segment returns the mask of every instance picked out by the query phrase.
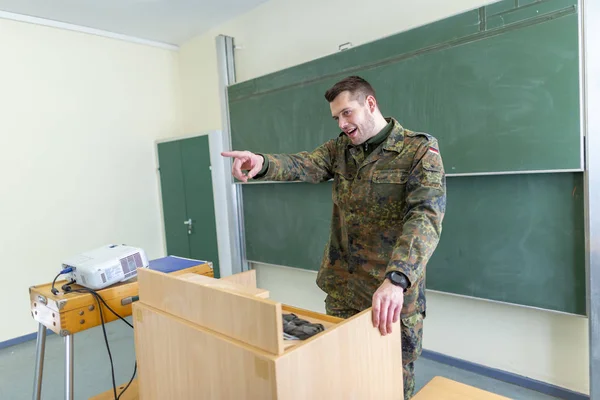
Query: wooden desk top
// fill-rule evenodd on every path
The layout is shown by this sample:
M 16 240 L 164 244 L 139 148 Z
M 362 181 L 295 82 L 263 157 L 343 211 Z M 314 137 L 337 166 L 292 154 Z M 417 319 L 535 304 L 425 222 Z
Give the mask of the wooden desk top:
M 435 377 L 420 390 L 413 398 L 413 400 L 510 400 L 508 398 L 477 388 L 439 376 Z

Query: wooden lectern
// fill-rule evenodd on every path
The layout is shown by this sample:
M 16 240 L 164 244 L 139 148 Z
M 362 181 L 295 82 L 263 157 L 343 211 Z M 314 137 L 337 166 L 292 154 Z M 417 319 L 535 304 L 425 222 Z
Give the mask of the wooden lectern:
M 400 322 L 393 324 L 393 334 L 384 336 L 372 324 L 370 308 L 346 320 L 296 308 L 270 299 L 267 291 L 256 288 L 255 271 L 250 271 L 220 279 L 216 279 L 191 273 L 175 276 L 151 270 L 139 270 L 138 279 L 140 300 L 132 305 L 139 376 L 139 396 L 140 400 L 169 399 L 267 400 L 324 399 L 403 399 Z M 290 313 L 310 322 L 322 324 L 325 330 L 305 340 L 289 340 L 284 338 L 282 315 Z

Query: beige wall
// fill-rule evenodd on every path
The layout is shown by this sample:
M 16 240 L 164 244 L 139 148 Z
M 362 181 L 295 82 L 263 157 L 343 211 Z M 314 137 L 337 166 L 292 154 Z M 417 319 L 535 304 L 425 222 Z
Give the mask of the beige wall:
M 308 0 L 301 2 L 273 0 L 247 14 L 228 22 L 208 34 L 191 41 L 182 47 L 180 56 L 184 94 L 184 127 L 191 130 L 220 128 L 215 45 L 215 35 L 222 34 L 234 37 L 236 45 L 236 71 L 239 82 L 336 52 L 340 44 L 347 42 L 357 45 L 483 5 L 488 2 L 483 0 L 432 0 L 412 1 L 374 0 L 370 3 L 338 0 Z M 587 319 L 538 310 L 430 292 L 428 296 L 428 316 L 425 323 L 424 348 L 546 382 L 584 393 L 589 393 Z M 324 312 L 323 302 L 324 294 L 314 285 L 315 273 L 256 264 L 260 286 L 269 289 L 275 299 Z
M 214 35 L 205 35 L 196 38 L 182 45 L 179 52 L 180 66 L 180 75 L 182 84 L 183 112 L 183 130 L 188 134 L 203 132 L 207 130 L 221 130 L 221 114 L 216 53 L 216 43 Z
M 25 23 L 0 19 L 0 46 L 2 50 L 0 82 L 0 179 L 2 186 L 0 201 L 0 254 L 3 274 L 0 295 L 2 322 L 0 326 L 0 342 L 36 331 L 37 327 L 30 315 L 27 287 L 51 281 L 60 269 L 62 260 L 79 252 L 109 243 L 123 243 L 143 247 L 151 258 L 164 256 L 154 149 L 156 139 L 181 134 L 181 97 L 179 81 L 179 60 L 177 52 L 90 35 Z

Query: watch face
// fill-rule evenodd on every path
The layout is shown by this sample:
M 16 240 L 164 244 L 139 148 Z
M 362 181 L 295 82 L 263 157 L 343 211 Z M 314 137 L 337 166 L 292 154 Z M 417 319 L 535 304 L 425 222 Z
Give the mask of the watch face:
M 404 289 L 407 283 L 405 277 L 401 274 L 395 271 L 390 274 L 390 280 L 396 285 L 402 286 Z

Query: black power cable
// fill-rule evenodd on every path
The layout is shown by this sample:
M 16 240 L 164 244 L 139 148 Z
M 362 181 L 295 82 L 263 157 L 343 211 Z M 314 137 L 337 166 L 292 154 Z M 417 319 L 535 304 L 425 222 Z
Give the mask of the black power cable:
M 95 298 L 98 305 L 98 311 L 100 315 L 103 334 L 111 366 L 111 375 L 113 387 L 113 392 L 115 400 L 119 400 L 120 398 L 130 386 L 137 372 L 137 361 L 135 362 L 133 375 L 128 383 L 121 393 L 117 397 L 116 384 L 114 370 L 114 365 L 106 331 L 102 308 L 102 304 L 112 313 L 133 329 L 133 325 L 126 320 L 112 309 L 106 302 L 99 293 L 91 289 L 83 287 L 79 289 L 71 289 L 70 284 L 75 282 L 71 282 L 68 284 L 63 286 L 62 289 L 67 293 L 72 292 L 92 294 Z
M 53 280 L 52 284 L 51 291 L 54 295 L 57 295 L 59 291 L 55 288 L 55 284 L 58 277 L 61 275 L 72 272 L 73 268 L 71 267 L 67 267 L 59 272 L 55 277 Z

